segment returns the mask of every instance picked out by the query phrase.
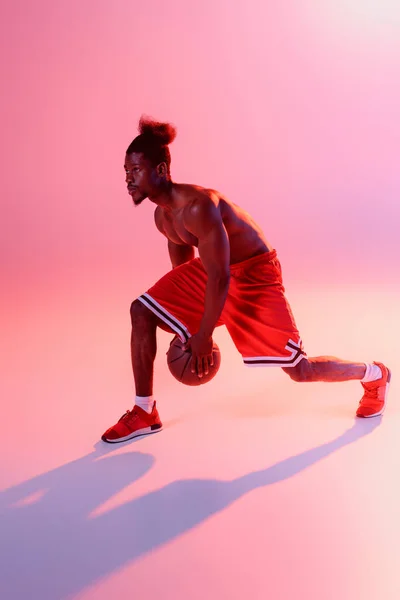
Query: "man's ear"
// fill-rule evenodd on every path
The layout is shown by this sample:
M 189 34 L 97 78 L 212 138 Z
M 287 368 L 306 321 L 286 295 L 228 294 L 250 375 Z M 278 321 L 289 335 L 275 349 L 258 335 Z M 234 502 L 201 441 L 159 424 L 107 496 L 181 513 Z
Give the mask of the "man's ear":
M 168 168 L 166 163 L 164 162 L 163 162 L 157 165 L 157 173 L 159 177 L 165 177 L 168 173 Z

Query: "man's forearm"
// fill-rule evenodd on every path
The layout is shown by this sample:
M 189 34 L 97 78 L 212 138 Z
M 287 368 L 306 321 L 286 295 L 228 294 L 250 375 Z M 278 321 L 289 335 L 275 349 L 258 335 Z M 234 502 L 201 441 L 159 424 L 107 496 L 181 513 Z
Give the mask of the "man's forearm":
M 206 285 L 205 302 L 204 312 L 198 333 L 200 335 L 206 337 L 211 337 L 217 322 L 222 312 L 228 292 L 230 279 L 228 278 L 215 278 L 209 277 Z

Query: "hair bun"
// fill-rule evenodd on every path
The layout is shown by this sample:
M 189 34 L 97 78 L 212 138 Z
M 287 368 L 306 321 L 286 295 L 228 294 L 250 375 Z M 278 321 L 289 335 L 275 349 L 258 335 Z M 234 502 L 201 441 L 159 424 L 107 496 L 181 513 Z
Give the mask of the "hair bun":
M 158 122 L 150 118 L 151 117 L 142 116 L 139 122 L 139 133 L 145 136 L 154 137 L 158 139 L 162 145 L 168 145 L 173 142 L 176 137 L 177 131 L 175 127 L 171 124 Z

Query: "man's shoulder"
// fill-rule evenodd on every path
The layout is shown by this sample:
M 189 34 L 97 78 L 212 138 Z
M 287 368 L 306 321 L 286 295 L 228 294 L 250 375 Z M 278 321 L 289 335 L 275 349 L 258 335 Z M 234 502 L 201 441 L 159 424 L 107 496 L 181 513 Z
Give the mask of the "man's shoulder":
M 185 197 L 189 200 L 196 199 L 202 200 L 207 198 L 212 199 L 216 197 L 220 197 L 221 195 L 217 190 L 194 184 L 179 184 L 178 193 Z
M 206 226 L 212 223 L 221 222 L 221 214 L 219 208 L 218 198 L 207 194 L 201 194 L 192 197 L 185 207 L 183 213 L 183 224 L 192 232 L 191 228 L 195 225 L 198 227 Z

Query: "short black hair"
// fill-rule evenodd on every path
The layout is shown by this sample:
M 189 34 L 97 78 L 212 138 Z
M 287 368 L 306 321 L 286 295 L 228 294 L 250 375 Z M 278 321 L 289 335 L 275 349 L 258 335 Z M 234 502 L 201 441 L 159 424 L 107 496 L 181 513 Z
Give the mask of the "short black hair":
M 139 122 L 139 134 L 130 144 L 126 152 L 127 155 L 134 153 L 141 153 L 155 166 L 163 162 L 167 163 L 168 173 L 170 168 L 171 160 L 170 152 L 168 146 L 175 139 L 177 132 L 175 127 L 171 124 L 158 122 L 148 117 L 142 116 Z

